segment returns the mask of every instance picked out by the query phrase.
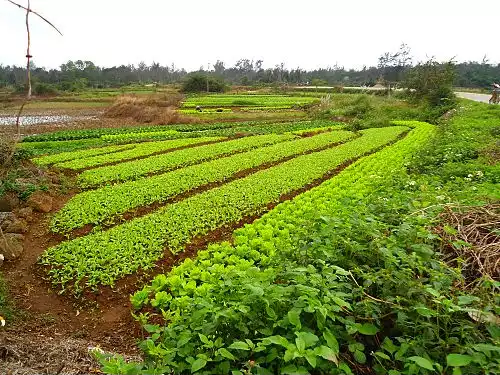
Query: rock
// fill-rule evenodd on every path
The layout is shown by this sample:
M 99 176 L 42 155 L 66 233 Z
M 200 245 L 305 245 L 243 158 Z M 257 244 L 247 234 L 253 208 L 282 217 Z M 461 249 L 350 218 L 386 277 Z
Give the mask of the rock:
M 19 199 L 15 193 L 7 193 L 0 197 L 0 211 L 4 212 L 9 211 L 11 211 L 17 207 L 18 207 L 20 202 Z
M 0 227 L 4 232 L 7 228 L 7 227 L 11 225 L 15 219 L 15 217 L 11 219 L 11 218 L 6 219 L 1 223 Z
M 5 232 L 10 233 L 24 233 L 28 232 L 29 228 L 28 224 L 27 223 L 24 219 L 18 219 L 16 218 L 7 225 L 5 229 Z
M 11 212 L 0 212 L 0 223 L 1 225 L 4 221 L 8 220 L 12 221 L 15 217 L 13 213 Z
M 52 209 L 53 202 L 53 198 L 51 197 L 47 194 L 40 191 L 37 191 L 31 195 L 27 202 L 27 204 L 35 210 L 35 211 L 47 213 L 51 211 Z
M 33 210 L 31 207 L 26 207 L 19 209 L 19 210 L 17 214 L 18 217 L 25 219 L 29 222 L 32 220 Z
M 24 249 L 23 244 L 24 236 L 20 234 L 6 233 L 0 239 L 0 254 L 3 254 L 5 260 L 13 260 L 18 258 L 22 253 Z

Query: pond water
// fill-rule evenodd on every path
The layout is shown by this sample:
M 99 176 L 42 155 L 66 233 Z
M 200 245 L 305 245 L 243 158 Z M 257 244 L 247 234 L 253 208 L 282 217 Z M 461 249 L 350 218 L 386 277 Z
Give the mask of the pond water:
M 28 125 L 34 125 L 54 123 L 68 122 L 72 121 L 83 120 L 89 120 L 95 118 L 95 116 L 79 116 L 57 115 L 29 115 L 25 116 L 21 116 L 20 121 L 21 125 L 25 126 Z M 17 117 L 15 116 L 0 116 L 0 126 L 5 125 L 15 125 Z

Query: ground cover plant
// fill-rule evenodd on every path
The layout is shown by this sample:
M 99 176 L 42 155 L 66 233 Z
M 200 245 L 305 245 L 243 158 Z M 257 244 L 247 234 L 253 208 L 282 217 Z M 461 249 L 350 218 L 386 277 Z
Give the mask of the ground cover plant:
M 327 182 L 277 207 L 267 214 L 233 234 L 234 244 L 225 243 L 212 245 L 192 260 L 188 259 L 168 274 L 157 276 L 150 285 L 131 297 L 136 318 L 143 323 L 148 336 L 140 345 L 147 358 L 144 363 L 125 363 L 118 357 L 100 355 L 105 373 L 115 374 L 125 370 L 132 374 L 172 372 L 178 373 L 287 374 L 340 374 L 361 373 L 392 374 L 494 374 L 500 372 L 500 336 L 498 316 L 500 309 L 499 280 L 486 275 L 477 279 L 472 290 L 461 265 L 467 258 L 445 263 L 439 252 L 444 251 L 433 227 L 442 225 L 439 213 L 458 204 L 477 205 L 498 197 L 499 164 L 489 162 L 483 151 L 492 147 L 500 111 L 476 104 L 468 104 L 445 128 L 437 129 L 424 123 L 406 122 L 399 125 L 415 126 L 415 130 L 393 146 L 360 160 Z M 468 245 L 458 241 L 447 245 L 458 248 Z M 456 229 L 444 227 L 450 236 Z
M 354 137 L 354 133 L 339 130 L 321 134 L 316 136 L 292 140 L 221 158 L 211 161 L 176 170 L 172 172 L 105 187 L 80 193 L 71 199 L 54 217 L 51 222 L 51 228 L 55 231 L 68 231 L 89 224 L 100 224 L 111 219 L 116 216 L 134 208 L 154 203 L 163 202 L 176 195 L 207 184 L 225 181 L 237 173 L 303 153 L 319 149 L 346 141 Z
M 173 253 L 182 251 L 185 245 L 196 236 L 205 234 L 222 226 L 237 222 L 247 215 L 255 215 L 265 211 L 267 204 L 278 202 L 282 196 L 304 187 L 345 163 L 363 156 L 395 140 L 408 129 L 400 126 L 381 129 L 367 129 L 362 136 L 351 141 L 333 148 L 301 156 L 218 187 L 166 206 L 148 215 L 127 222 L 106 231 L 96 233 L 65 242 L 46 251 L 41 258 L 41 263 L 50 267 L 48 273 L 53 283 L 63 288 L 68 288 L 77 293 L 83 288 L 92 287 L 99 285 L 113 285 L 116 280 L 141 268 L 149 270 L 162 255 L 165 246 Z
M 189 165 L 216 157 L 242 151 L 269 144 L 285 141 L 293 138 L 296 136 L 284 134 L 282 135 L 272 134 L 261 135 L 241 138 L 188 149 L 179 150 L 171 153 L 157 155 L 142 159 L 126 162 L 111 166 L 106 166 L 84 171 L 78 177 L 79 184 L 83 187 L 89 187 L 111 182 L 132 180 L 149 174 L 163 172 L 175 168 Z
M 285 108 L 300 107 L 317 101 L 317 98 L 312 97 L 300 96 L 270 95 L 204 95 L 202 96 L 192 96 L 183 101 L 181 108 L 194 108 L 198 106 L 205 107 L 278 107 Z

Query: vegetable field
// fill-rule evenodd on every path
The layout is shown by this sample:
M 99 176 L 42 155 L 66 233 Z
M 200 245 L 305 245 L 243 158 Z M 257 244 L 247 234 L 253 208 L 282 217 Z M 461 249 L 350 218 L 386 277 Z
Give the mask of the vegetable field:
M 495 274 L 472 278 L 462 273 L 461 266 L 470 266 L 466 253 L 474 246 L 458 237 L 461 227 L 443 221 L 446 213 L 457 220 L 456 202 L 487 205 L 491 218 L 479 225 L 478 232 L 497 220 L 494 200 L 499 198 L 498 144 L 490 139 L 497 137 L 500 112 L 493 108 L 481 113 L 475 106 L 463 109 L 446 125 L 438 126 L 415 120 L 392 120 L 377 127 L 369 120 L 336 122 L 327 119 L 231 122 L 64 131 L 26 137 L 20 146 L 38 168 L 71 180 L 72 186 L 62 203 L 44 219 L 49 239 L 37 259 L 38 272 L 55 292 L 77 301 L 124 293 L 129 295 L 132 314 L 142 327 L 141 361 L 129 362 L 119 356 L 94 352 L 105 374 L 335 374 L 405 375 L 498 373 L 500 369 L 499 282 Z M 315 96 L 251 95 L 208 95 L 187 97 L 180 111 L 196 111 L 195 106 L 207 107 L 209 113 L 221 113 L 217 107 L 229 111 L 291 110 L 317 103 Z M 362 98 L 348 113 L 367 110 Z M 450 248 L 462 254 L 450 260 Z M 498 238 L 498 229 L 485 238 Z M 459 225 L 469 225 L 468 215 Z

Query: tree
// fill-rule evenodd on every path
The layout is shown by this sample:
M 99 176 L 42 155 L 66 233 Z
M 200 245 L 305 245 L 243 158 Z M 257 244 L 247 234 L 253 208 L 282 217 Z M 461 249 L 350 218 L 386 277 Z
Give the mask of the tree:
M 205 74 L 197 73 L 193 74 L 189 75 L 183 84 L 182 89 L 183 92 L 206 92 L 207 88 L 207 81 L 209 84 L 209 88 L 210 92 L 224 92 L 226 88 L 225 82 L 214 77 L 209 76 Z
M 393 53 L 389 52 L 386 52 L 379 57 L 378 68 L 381 69 L 384 82 L 388 89 L 389 94 L 390 93 L 391 87 L 397 82 L 401 81 L 405 73 L 411 65 L 412 63 L 411 51 L 408 45 L 402 43 L 398 51 Z
M 413 100 L 424 104 L 428 107 L 432 121 L 447 111 L 453 108 L 456 104 L 456 97 L 453 91 L 453 83 L 455 79 L 456 69 L 453 61 L 449 61 L 445 63 L 440 63 L 433 59 L 418 64 L 408 72 L 405 82 L 405 86 L 407 89 L 407 95 Z

